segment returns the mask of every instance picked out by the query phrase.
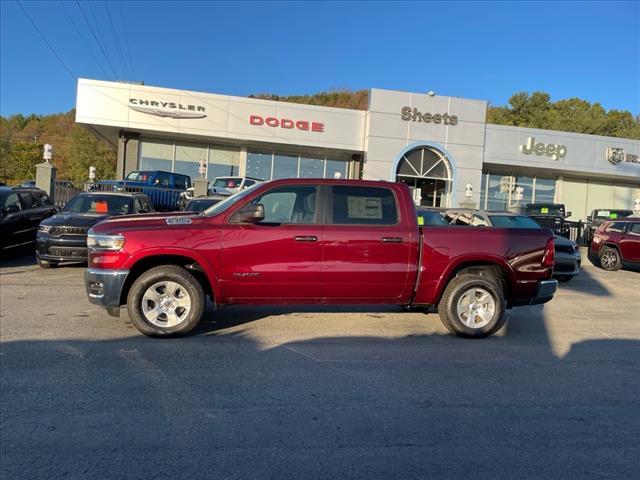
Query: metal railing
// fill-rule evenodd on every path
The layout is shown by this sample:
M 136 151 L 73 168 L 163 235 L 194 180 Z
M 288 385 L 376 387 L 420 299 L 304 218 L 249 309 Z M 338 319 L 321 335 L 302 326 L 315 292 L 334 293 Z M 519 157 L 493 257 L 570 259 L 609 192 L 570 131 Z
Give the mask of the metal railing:
M 569 221 L 558 217 L 536 216 L 529 216 L 542 227 L 550 229 L 556 234 L 569 239 L 575 242 L 579 245 L 585 245 L 586 243 L 584 236 L 585 225 L 581 220 L 577 221 Z
M 66 180 L 59 180 L 55 179 L 57 180 L 53 180 L 53 190 L 51 196 L 55 206 L 60 208 L 67 204 L 72 198 L 82 191 L 82 189 L 77 187 L 72 181 Z

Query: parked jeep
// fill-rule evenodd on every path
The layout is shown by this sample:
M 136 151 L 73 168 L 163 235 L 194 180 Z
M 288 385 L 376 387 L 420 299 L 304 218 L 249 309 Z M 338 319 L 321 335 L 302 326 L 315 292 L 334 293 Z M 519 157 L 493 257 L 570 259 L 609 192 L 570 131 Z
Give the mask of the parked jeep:
M 113 190 L 120 192 L 140 192 L 146 194 L 151 200 L 156 210 L 163 211 L 168 211 L 177 210 L 179 206 L 180 194 L 191 187 L 191 178 L 186 175 L 163 171 L 138 171 L 137 170 L 129 173 L 125 179 L 113 182 Z
M 571 212 L 566 212 L 565 204 L 547 203 L 529 203 L 525 205 L 526 211 L 526 215 L 530 217 L 543 228 L 549 228 L 555 233 L 564 237 L 569 238 L 569 226 L 565 219 L 571 216 Z

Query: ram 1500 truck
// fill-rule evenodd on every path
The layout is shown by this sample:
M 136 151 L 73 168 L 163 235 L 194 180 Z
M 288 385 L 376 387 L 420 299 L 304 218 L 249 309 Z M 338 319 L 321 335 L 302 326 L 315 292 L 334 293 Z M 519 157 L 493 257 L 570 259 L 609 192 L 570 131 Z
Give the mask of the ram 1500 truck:
M 499 330 L 506 321 L 506 308 L 550 301 L 558 284 L 553 278 L 554 246 L 552 231 L 542 229 L 485 229 L 443 226 L 419 228 L 414 203 L 408 187 L 400 183 L 350 180 L 290 179 L 260 183 L 229 197 L 198 215 L 154 214 L 115 218 L 99 223 L 89 233 L 90 258 L 85 280 L 89 300 L 117 316 L 121 306 L 126 304 L 131 322 L 144 334 L 151 336 L 172 336 L 189 333 L 201 319 L 208 295 L 217 307 L 230 304 L 392 304 L 438 312 L 445 326 L 458 336 L 475 338 L 488 336 Z

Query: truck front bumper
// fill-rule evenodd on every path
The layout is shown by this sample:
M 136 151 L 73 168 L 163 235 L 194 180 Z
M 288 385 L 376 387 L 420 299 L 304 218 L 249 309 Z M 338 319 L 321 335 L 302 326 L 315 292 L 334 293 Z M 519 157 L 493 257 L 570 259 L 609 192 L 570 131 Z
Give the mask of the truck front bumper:
M 107 308 L 110 314 L 114 314 L 119 311 L 121 294 L 127 277 L 130 270 L 118 270 L 96 269 L 88 268 L 85 272 L 85 285 L 89 301 L 94 304 Z
M 537 287 L 536 296 L 532 299 L 531 303 L 532 305 L 546 303 L 552 299 L 557 289 L 558 281 L 554 279 L 550 280 L 543 280 L 539 281 Z

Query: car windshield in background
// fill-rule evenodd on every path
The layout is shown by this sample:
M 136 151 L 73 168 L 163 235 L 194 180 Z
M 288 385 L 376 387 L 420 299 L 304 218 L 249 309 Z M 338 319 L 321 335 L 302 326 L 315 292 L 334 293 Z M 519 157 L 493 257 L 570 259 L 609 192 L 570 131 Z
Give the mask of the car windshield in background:
M 500 216 L 496 215 L 497 216 L 489 216 L 490 219 L 493 226 L 499 228 L 528 228 L 537 229 L 541 228 L 540 225 L 530 218 L 525 216 L 512 216 L 504 215 Z
M 190 211 L 194 212 L 199 213 L 203 211 L 220 202 L 222 199 L 200 199 L 198 200 L 193 200 L 189 202 L 185 208 L 186 211 Z
M 90 195 L 85 196 L 77 196 L 70 201 L 61 211 L 65 213 L 75 213 L 99 215 L 123 215 L 133 213 L 132 199 L 129 197 Z
M 418 210 L 418 224 L 421 226 L 445 226 L 450 225 L 443 217 L 439 212 L 426 210 Z
M 601 219 L 614 219 L 627 217 L 633 214 L 633 211 L 629 210 L 596 210 L 596 218 Z
M 254 189 L 261 185 L 257 183 L 239 192 L 234 194 L 219 202 L 204 211 L 203 210 L 203 215 L 210 216 L 216 215 L 223 212 L 233 205 L 237 202 L 243 199 L 247 196 L 252 193 Z
M 526 208 L 527 215 L 537 215 L 560 216 L 564 216 L 564 210 L 561 206 L 547 205 L 531 205 Z
M 214 181 L 212 186 L 222 188 L 239 188 L 242 182 L 242 179 L 236 178 L 227 178 L 221 177 L 223 178 L 218 178 Z
M 127 175 L 126 180 L 141 181 L 146 181 L 148 180 L 150 176 L 148 172 L 142 172 L 135 171 L 131 172 Z

